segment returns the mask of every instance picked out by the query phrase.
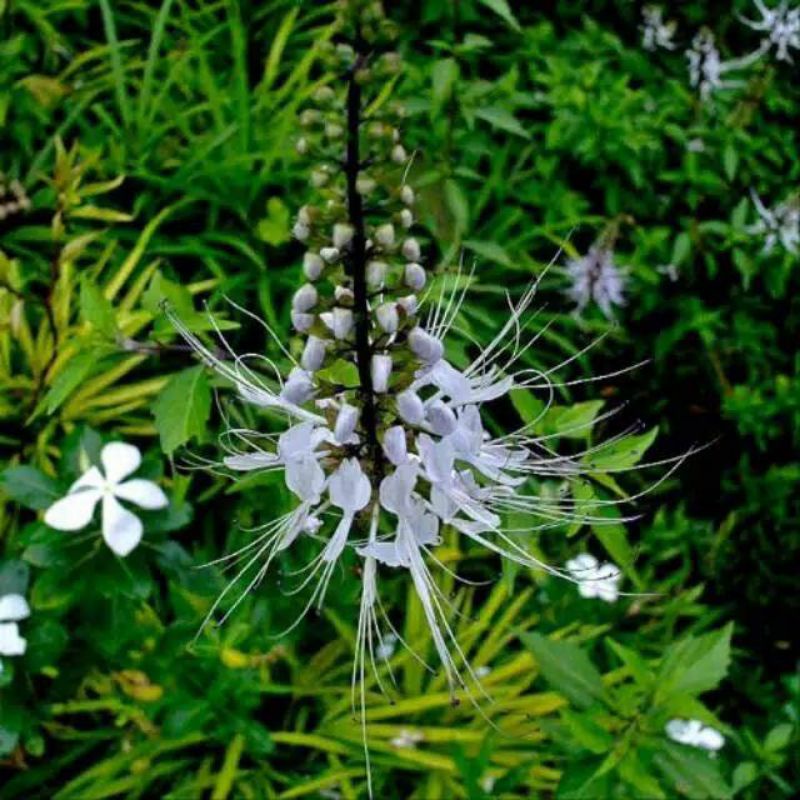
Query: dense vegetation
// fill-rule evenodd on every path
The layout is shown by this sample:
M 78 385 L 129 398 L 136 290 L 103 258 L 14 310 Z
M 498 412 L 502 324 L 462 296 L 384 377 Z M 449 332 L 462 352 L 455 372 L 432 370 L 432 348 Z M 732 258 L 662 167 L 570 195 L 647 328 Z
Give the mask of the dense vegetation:
M 508 3 L 503 0 L 424 0 L 386 5 L 403 69 L 383 78 L 379 104 L 401 104 L 409 183 L 416 189 L 416 232 L 430 270 L 476 265 L 449 356 L 461 364 L 471 342 L 488 342 L 531 279 L 539 279 L 536 346 L 525 354 L 527 367 L 545 371 L 566 360 L 554 399 L 523 389 L 491 411 L 496 432 L 526 423 L 570 452 L 619 436 L 590 466 L 630 472 L 567 488 L 589 521 L 516 538 L 533 555 L 558 566 L 585 552 L 622 570 L 621 594 L 597 598 L 573 583 L 505 562 L 448 534 L 436 557 L 470 584 L 442 572 L 440 585 L 456 607 L 451 624 L 492 700 L 453 705 L 442 674 L 428 671 L 398 642 L 378 672 L 391 697 L 366 673 L 368 732 L 374 793 L 381 797 L 790 798 L 800 782 L 796 565 L 800 556 L 800 236 L 800 97 L 796 64 L 743 20 L 760 18 L 759 4 L 687 2 L 666 10 L 660 40 L 643 39 L 641 9 L 628 2 Z M 217 558 L 247 545 L 252 528 L 292 507 L 291 495 L 267 473 L 231 481 L 202 465 L 218 458 L 220 433 L 231 424 L 268 424 L 231 403 L 229 388 L 194 358 L 163 311 L 166 306 L 207 342 L 218 342 L 215 324 L 239 352 L 274 353 L 274 344 L 246 309 L 291 341 L 290 298 L 301 281 L 302 248 L 293 233 L 297 211 L 314 196 L 312 159 L 297 152 L 301 113 L 337 75 L 329 43 L 337 38 L 333 5 L 241 0 L 0 0 L 0 620 L 8 651 L 0 656 L 0 799 L 363 797 L 367 791 L 361 722 L 349 706 L 359 587 L 355 560 L 336 573 L 324 610 L 281 636 L 299 613 L 290 578 L 316 550 L 304 541 L 243 599 L 223 597 L 224 625 L 202 625 L 231 574 Z M 143 542 L 123 558 L 105 546 L 99 520 L 73 533 L 54 529 L 43 516 L 116 440 L 137 445 L 144 457 L 136 476 L 159 485 L 170 502 L 133 510 L 144 522 Z M 424 658 L 435 660 L 420 605 L 402 575 L 389 573 L 382 588 L 389 615 Z M 724 68 L 719 87 L 695 81 L 686 55 L 703 29 L 713 32 Z M 612 302 L 599 302 L 594 283 L 585 298 L 575 281 L 592 253 L 610 269 Z M 675 734 L 673 720 L 696 720 L 708 737 L 693 744 Z M 12 629 L 26 639 L 25 653 L 12 652 Z M 554 497 L 566 489 L 553 479 L 538 488 Z

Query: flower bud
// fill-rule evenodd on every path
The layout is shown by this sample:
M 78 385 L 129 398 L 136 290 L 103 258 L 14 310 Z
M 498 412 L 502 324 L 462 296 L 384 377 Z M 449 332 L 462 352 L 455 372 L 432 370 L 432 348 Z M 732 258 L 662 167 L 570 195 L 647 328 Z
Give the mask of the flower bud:
M 305 403 L 314 395 L 315 388 L 310 376 L 305 370 L 295 367 L 291 372 L 281 391 L 280 396 L 285 400 L 293 404 L 298 405 Z
M 415 238 L 408 238 L 403 242 L 402 249 L 403 255 L 410 261 L 417 262 L 420 258 L 421 252 L 419 244 Z
M 390 334 L 397 331 L 399 324 L 399 316 L 397 310 L 396 304 L 392 302 L 385 302 L 377 307 L 375 313 L 378 323 L 383 330 Z
M 319 110 L 315 109 L 305 109 L 300 115 L 299 120 L 301 125 L 305 127 L 309 127 L 321 120 L 322 116 Z
M 335 99 L 335 91 L 329 86 L 321 86 L 316 89 L 312 95 L 314 102 L 323 105 L 327 105 Z
M 400 425 L 396 425 L 386 430 L 383 440 L 383 450 L 387 458 L 393 465 L 398 466 L 406 463 L 408 459 L 406 436 L 404 428 Z
M 314 372 L 321 368 L 324 361 L 327 345 L 327 341 L 312 335 L 308 337 L 301 359 L 301 366 L 306 370 L 310 372 Z
M 320 255 L 325 262 L 332 264 L 338 261 L 340 257 L 340 252 L 338 248 L 334 247 L 325 247 L 320 249 Z
M 313 535 L 320 529 L 322 525 L 322 521 L 316 516 L 311 515 L 307 517 L 304 523 L 303 528 L 304 532 Z
M 385 224 L 381 225 L 375 230 L 375 239 L 380 246 L 384 247 L 393 247 L 395 240 L 395 234 L 393 225 L 390 222 Z
M 322 188 L 328 183 L 330 176 L 328 171 L 323 169 L 314 169 L 311 173 L 310 181 L 312 186 L 315 188 Z
M 359 174 L 356 183 L 356 191 L 362 195 L 370 195 L 377 185 L 375 179 L 363 174 Z
M 400 194 L 401 200 L 405 205 L 410 206 L 414 204 L 415 200 L 415 195 L 414 191 L 411 187 L 407 185 L 403 185 Z
M 310 228 L 298 220 L 293 227 L 292 232 L 296 239 L 302 242 L 307 240 L 310 234 Z
M 320 314 L 320 318 L 325 325 L 330 329 L 333 334 L 335 339 L 340 340 L 346 339 L 353 327 L 353 310 L 337 307 L 331 311 Z
M 309 251 L 304 254 L 303 263 L 303 269 L 305 277 L 311 281 L 317 280 L 321 275 L 324 268 L 324 262 L 322 258 L 319 254 Z
M 336 442 L 340 444 L 346 444 L 351 442 L 359 416 L 359 410 L 355 407 L 346 403 L 341 406 L 337 416 L 334 428 L 334 437 Z
M 425 412 L 424 405 L 420 397 L 413 391 L 409 389 L 400 393 L 396 399 L 397 410 L 398 414 L 402 420 L 411 425 L 418 425 L 423 421 Z
M 292 304 L 292 310 L 296 312 L 308 312 L 317 304 L 318 298 L 318 293 L 315 287 L 311 284 L 307 283 L 297 290 L 293 297 Z
M 310 329 L 315 320 L 315 314 L 292 311 L 291 314 L 291 318 L 292 324 L 296 331 L 300 332 L 304 332 Z
M 376 393 L 385 393 L 388 389 L 389 379 L 393 366 L 392 358 L 388 355 L 383 355 L 377 354 L 372 356 L 371 365 L 371 373 L 373 389 Z
M 308 140 L 304 137 L 300 137 L 297 141 L 295 145 L 296 152 L 301 155 L 304 155 L 308 153 L 309 147 Z
M 398 299 L 397 304 L 409 317 L 416 313 L 418 306 L 418 300 L 416 296 L 412 294 Z
M 352 290 L 344 286 L 338 285 L 334 289 L 334 294 L 336 301 L 346 306 L 351 306 L 354 301 L 354 294 Z
M 400 144 L 396 144 L 392 149 L 391 154 L 391 158 L 395 163 L 402 164 L 406 163 L 407 157 L 407 153 L 404 147 Z
M 405 285 L 417 292 L 424 288 L 426 281 L 426 273 L 423 267 L 419 263 L 411 262 L 405 265 L 404 277 Z
M 344 223 L 339 223 L 334 225 L 332 238 L 334 246 L 340 250 L 345 248 L 352 241 L 354 234 L 354 229 L 352 225 Z
M 344 132 L 344 128 L 340 124 L 332 122 L 328 122 L 325 126 L 325 135 L 330 139 L 337 139 L 341 137 Z
M 417 326 L 409 333 L 408 340 L 409 347 L 418 358 L 429 365 L 433 365 L 442 358 L 444 351 L 442 343 L 419 326 Z
M 409 209 L 405 208 L 400 212 L 400 221 L 402 226 L 407 229 L 413 225 L 414 219 L 412 212 Z
M 366 267 L 366 281 L 368 286 L 372 289 L 381 288 L 385 282 L 388 266 L 385 262 L 377 261 L 369 261 Z
M 427 412 L 427 418 L 433 432 L 441 436 L 446 436 L 454 432 L 457 426 L 457 419 L 452 409 L 440 400 L 434 400 L 429 406 Z

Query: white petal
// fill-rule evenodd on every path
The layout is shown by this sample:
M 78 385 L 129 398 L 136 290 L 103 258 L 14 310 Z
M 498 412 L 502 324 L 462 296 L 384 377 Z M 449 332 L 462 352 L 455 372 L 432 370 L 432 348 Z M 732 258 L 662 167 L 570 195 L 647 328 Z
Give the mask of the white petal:
M 370 557 L 387 566 L 392 567 L 408 566 L 408 561 L 404 554 L 399 549 L 396 542 L 372 542 L 364 546 L 357 549 L 357 553 L 365 558 Z
M 19 635 L 19 630 L 18 625 L 14 622 L 8 623 L 0 623 L 0 655 L 7 656 L 20 656 L 25 653 L 27 645 L 26 640 Z
M 27 618 L 30 614 L 30 609 L 24 597 L 19 594 L 8 594 L 0 598 L 0 621 L 4 622 L 15 621 Z
M 115 487 L 114 494 L 119 498 L 133 503 L 145 509 L 150 510 L 165 508 L 169 503 L 168 498 L 159 486 L 151 481 L 143 479 L 132 479 Z
M 341 463 L 330 479 L 329 486 L 329 495 L 332 503 L 346 512 L 351 514 L 364 508 L 369 501 L 372 493 L 369 480 L 363 472 L 359 463 L 356 459 L 347 459 Z
M 112 484 L 116 484 L 136 470 L 141 462 L 141 453 L 137 447 L 123 442 L 113 442 L 106 445 L 101 452 L 101 460 L 103 464 L 107 481 Z
M 69 494 L 75 492 L 81 489 L 91 488 L 100 489 L 105 485 L 105 480 L 101 472 L 96 466 L 92 466 L 79 478 L 73 483 L 69 490 Z
M 55 529 L 66 531 L 74 531 L 85 527 L 91 520 L 96 505 L 103 493 L 98 489 L 85 489 L 68 495 L 57 501 L 46 510 L 44 517 L 45 523 Z
M 314 441 L 314 424 L 310 422 L 305 422 L 293 426 L 280 435 L 278 442 L 278 452 L 280 457 L 284 462 L 288 462 L 293 459 L 298 459 L 310 453 L 315 446 Z
M 110 549 L 121 557 L 127 556 L 138 544 L 142 538 L 143 528 L 141 520 L 134 514 L 123 507 L 113 495 L 107 495 L 103 497 L 102 526 L 103 537 Z
M 391 427 L 385 432 L 383 440 L 383 450 L 385 455 L 393 465 L 398 466 L 406 463 L 408 459 L 406 436 L 405 429 L 401 426 L 397 425 Z
M 416 482 L 418 469 L 415 464 L 410 463 L 400 466 L 391 474 L 384 478 L 380 486 L 379 494 L 381 506 L 395 515 L 401 515 L 407 510 Z
M 271 453 L 263 452 L 250 453 L 230 456 L 225 457 L 223 461 L 227 468 L 239 471 L 247 471 L 269 467 L 275 465 L 278 461 L 277 456 Z
M 318 498 L 325 485 L 325 474 L 322 468 L 313 456 L 309 456 L 288 462 L 286 466 L 285 481 L 288 488 L 301 499 L 313 501 Z

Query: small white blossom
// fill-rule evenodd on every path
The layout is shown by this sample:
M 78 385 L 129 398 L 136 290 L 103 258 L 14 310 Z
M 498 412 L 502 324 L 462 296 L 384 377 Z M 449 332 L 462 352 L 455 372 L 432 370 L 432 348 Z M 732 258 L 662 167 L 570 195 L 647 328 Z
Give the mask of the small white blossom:
M 324 269 L 325 263 L 319 254 L 312 252 L 308 252 L 304 254 L 303 265 L 303 270 L 305 275 L 308 280 L 313 281 L 317 280 L 321 275 Z
M 420 259 L 421 251 L 420 246 L 417 240 L 413 238 L 408 238 L 403 242 L 402 251 L 404 257 L 410 261 L 415 262 Z
M 415 200 L 415 192 L 411 187 L 407 185 L 403 185 L 401 189 L 400 196 L 402 201 L 405 205 L 410 206 L 414 204 Z
M 404 164 L 408 158 L 407 153 L 404 147 L 400 144 L 396 144 L 392 149 L 391 153 L 391 157 L 394 162 L 400 164 Z
M 325 262 L 329 264 L 336 263 L 339 259 L 341 254 L 338 248 L 334 247 L 324 247 L 320 249 L 320 255 Z
M 396 303 L 391 302 L 385 302 L 376 308 L 375 313 L 378 323 L 384 331 L 391 334 L 397 331 L 399 324 L 399 316 Z
M 714 91 L 735 88 L 742 84 L 741 80 L 726 79 L 725 74 L 747 68 L 756 60 L 761 57 L 763 51 L 760 50 L 742 58 L 722 61 L 721 56 L 712 33 L 704 28 L 693 39 L 691 48 L 685 52 L 689 65 L 690 83 L 692 87 L 697 88 L 703 100 L 707 100 Z
M 725 745 L 725 738 L 720 732 L 709 726 L 705 726 L 700 720 L 689 720 L 673 719 L 666 724 L 665 730 L 669 738 L 681 744 L 714 752 L 719 750 Z
M 409 389 L 398 394 L 396 401 L 398 414 L 402 420 L 412 425 L 418 425 L 423 421 L 425 413 L 425 407 L 420 397 L 413 390 Z
M 336 419 L 334 430 L 334 438 L 337 443 L 342 444 L 354 443 L 358 439 L 354 435 L 355 430 L 360 414 L 359 409 L 346 403 L 341 406 Z
M 646 50 L 653 51 L 659 48 L 674 50 L 676 46 L 673 40 L 677 24 L 673 21 L 664 21 L 662 8 L 655 6 L 645 6 L 642 12 L 643 23 L 641 27 L 643 40 L 642 45 Z
M 754 20 L 742 18 L 742 21 L 752 29 L 766 35 L 761 47 L 764 52 L 774 46 L 776 50 L 776 58 L 783 61 L 794 62 L 789 49 L 800 49 L 800 6 L 790 7 L 788 0 L 783 0 L 770 9 L 762 0 L 754 0 L 754 3 L 762 18 Z
M 27 647 L 27 641 L 20 635 L 18 623 L 30 615 L 30 609 L 24 597 L 20 594 L 13 593 L 0 596 L 0 656 L 23 656 Z M 2 665 L 0 661 L 0 670 Z
M 346 339 L 352 331 L 354 318 L 352 310 L 340 307 L 336 307 L 331 311 L 320 314 L 320 319 L 333 334 L 335 339 L 340 340 Z
M 168 505 L 168 499 L 162 490 L 153 482 L 145 479 L 125 479 L 139 468 L 141 461 L 141 452 L 135 446 L 120 442 L 113 442 L 106 445 L 101 452 L 102 471 L 96 466 L 92 466 L 71 486 L 67 495 L 50 506 L 45 513 L 44 520 L 50 527 L 65 531 L 76 531 L 88 525 L 92 518 L 95 507 L 102 501 L 102 535 L 107 545 L 120 557 L 127 556 L 140 542 L 143 532 L 142 521 L 118 501 L 123 500 L 147 510 L 161 509 Z
M 611 603 L 615 602 L 619 595 L 618 585 L 621 580 L 622 574 L 617 567 L 609 563 L 600 564 L 595 557 L 589 554 L 582 554 L 566 563 L 566 569 L 577 583 L 580 595 L 585 598 L 596 598 Z
M 409 333 L 408 342 L 410 348 L 414 354 L 427 364 L 434 364 L 442 358 L 444 352 L 444 348 L 441 342 L 422 328 L 421 326 L 417 326 Z
M 303 369 L 311 372 L 315 372 L 321 368 L 323 364 L 328 343 L 324 340 L 312 335 L 307 340 L 301 359 L 301 365 Z
M 379 644 L 375 649 L 375 658 L 381 660 L 387 660 L 391 658 L 395 652 L 398 639 L 397 635 L 393 633 L 388 633 L 382 636 L 382 639 Z
M 343 223 L 338 223 L 334 225 L 332 238 L 334 246 L 341 250 L 348 246 L 352 240 L 354 235 L 354 229 L 352 225 Z
M 391 739 L 390 744 L 395 747 L 401 749 L 412 749 L 416 747 L 418 743 L 424 741 L 425 737 L 422 732 L 402 729 L 399 734 Z
M 411 316 L 417 312 L 419 301 L 416 295 L 413 294 L 398 298 L 397 305 L 404 310 L 407 315 Z
M 313 396 L 315 392 L 314 384 L 309 373 L 299 367 L 294 367 L 291 372 L 281 391 L 281 396 L 289 402 L 296 405 L 301 405 L 309 401 Z
M 372 289 L 381 288 L 385 282 L 388 269 L 388 266 L 385 262 L 375 260 L 368 262 L 366 268 L 366 281 L 368 286 Z
M 405 429 L 399 425 L 390 427 L 385 433 L 383 440 L 383 452 L 391 463 L 397 467 L 408 462 L 408 455 Z
M 291 314 L 291 319 L 294 329 L 299 332 L 304 332 L 309 330 L 313 324 L 316 318 L 314 314 L 292 311 Z
M 569 261 L 566 269 L 572 283 L 566 294 L 577 304 L 576 312 L 580 313 L 593 300 L 608 319 L 613 318 L 613 307 L 625 305 L 623 292 L 625 283 L 623 275 L 615 263 L 613 251 L 607 247 L 596 244 L 583 257 Z
M 385 393 L 388 389 L 389 378 L 392 372 L 393 364 L 391 356 L 380 354 L 376 354 L 372 356 L 371 365 L 371 370 L 373 389 L 376 393 Z
M 778 204 L 771 209 L 767 208 L 756 193 L 752 191 L 752 198 L 759 218 L 753 225 L 746 227 L 746 232 L 751 235 L 764 237 L 764 253 L 770 253 L 779 241 L 785 250 L 793 254 L 800 252 L 800 200 L 793 198 Z
M 292 300 L 292 310 L 296 312 L 303 313 L 310 311 L 317 304 L 318 298 L 318 294 L 317 289 L 310 283 L 304 285 L 299 289 L 295 293 Z
M 402 226 L 407 229 L 413 225 L 414 221 L 413 213 L 409 209 L 405 208 L 400 213 L 400 221 Z
M 298 220 L 295 224 L 292 230 L 293 235 L 297 240 L 302 242 L 307 240 L 310 234 L 310 228 L 305 224 Z
M 381 225 L 376 229 L 374 234 L 376 242 L 383 247 L 393 247 L 395 240 L 395 234 L 394 227 L 390 222 L 385 224 Z

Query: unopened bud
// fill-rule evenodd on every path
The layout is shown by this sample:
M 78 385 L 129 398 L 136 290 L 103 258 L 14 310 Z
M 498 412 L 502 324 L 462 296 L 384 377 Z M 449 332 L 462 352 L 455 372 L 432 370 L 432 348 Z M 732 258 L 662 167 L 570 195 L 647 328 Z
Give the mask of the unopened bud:
M 346 306 L 351 306 L 354 301 L 354 294 L 351 289 L 341 285 L 337 285 L 334 290 L 334 294 L 336 301 Z
M 297 290 L 292 299 L 292 310 L 298 312 L 308 312 L 317 304 L 318 298 L 318 293 L 315 287 L 311 284 L 304 284 L 301 288 Z
M 310 228 L 298 220 L 293 227 L 292 232 L 296 239 L 302 242 L 307 240 L 310 234 Z
M 332 237 L 334 246 L 340 250 L 349 245 L 353 238 L 354 234 L 354 229 L 352 225 L 344 223 L 338 223 L 334 225 Z
M 346 403 L 341 406 L 337 416 L 334 428 L 334 437 L 337 443 L 342 444 L 350 443 L 355 431 L 359 416 L 359 410 L 355 407 Z
M 340 257 L 340 252 L 338 248 L 334 247 L 325 247 L 320 249 L 320 255 L 326 263 L 332 264 L 338 261 Z
M 315 281 L 320 277 L 324 268 L 324 262 L 322 258 L 319 254 L 312 252 L 305 252 L 303 260 L 303 268 L 304 274 L 308 280 Z
M 392 302 L 385 302 L 377 307 L 375 312 L 378 323 L 383 330 L 390 334 L 397 331 L 399 324 L 399 317 L 396 304 Z
M 396 401 L 398 414 L 402 420 L 411 425 L 418 425 L 423 421 L 425 411 L 423 402 L 419 396 L 413 391 L 409 389 L 402 392 L 398 395 Z
M 312 335 L 308 337 L 301 359 L 301 364 L 302 368 L 310 372 L 314 372 L 320 369 L 324 361 L 327 345 L 326 341 Z
M 371 365 L 371 373 L 373 389 L 376 393 L 384 393 L 388 390 L 389 378 L 392 372 L 393 364 L 391 356 L 377 354 L 372 356 Z
M 407 157 L 407 153 L 404 147 L 400 144 L 396 144 L 392 149 L 391 154 L 391 158 L 395 163 L 402 164 L 406 163 Z
M 388 265 L 384 262 L 378 261 L 371 261 L 367 263 L 366 272 L 366 281 L 369 287 L 373 289 L 381 288 L 385 281 L 388 269 Z
M 305 109 L 300 115 L 299 120 L 301 125 L 305 127 L 309 127 L 321 120 L 322 116 L 318 109 Z
M 409 209 L 405 208 L 400 213 L 400 221 L 402 226 L 407 229 L 413 225 L 414 220 L 413 213 Z
M 315 102 L 321 105 L 326 105 L 332 102 L 335 98 L 335 91 L 329 86 L 321 86 L 315 90 L 312 97 Z
M 384 247 L 390 247 L 394 245 L 395 239 L 395 234 L 393 225 L 391 223 L 387 223 L 379 226 L 375 231 L 375 239 L 380 246 Z
M 322 188 L 328 183 L 330 176 L 328 171 L 323 169 L 314 169 L 311 173 L 310 181 L 312 186 L 315 188 Z
M 328 122 L 325 126 L 325 135 L 330 139 L 337 139 L 341 137 L 344 133 L 344 129 L 339 123 Z
M 390 462 L 395 466 L 399 466 L 406 463 L 408 459 L 406 436 L 405 431 L 401 425 L 393 426 L 386 430 L 383 440 L 383 451 Z
M 290 373 L 288 378 L 281 391 L 280 396 L 289 402 L 298 405 L 305 403 L 313 396 L 315 388 L 310 376 L 306 371 L 298 367 L 294 367 Z
M 368 176 L 362 174 L 357 178 L 356 185 L 356 191 L 362 195 L 370 195 L 377 185 L 375 180 Z
M 457 426 L 457 419 L 452 409 L 440 400 L 435 400 L 429 406 L 427 412 L 428 421 L 434 433 L 441 436 L 447 436 L 454 432 Z
M 398 299 L 397 302 L 398 306 L 409 316 L 413 316 L 416 312 L 418 307 L 418 300 L 416 296 L 412 294 Z
M 423 267 L 419 263 L 411 262 L 405 265 L 404 276 L 405 285 L 417 292 L 424 288 L 426 281 L 426 273 Z
M 304 332 L 310 329 L 315 320 L 315 314 L 292 311 L 291 314 L 291 319 L 294 329 L 299 332 Z
M 320 314 L 320 318 L 325 325 L 330 329 L 333 334 L 335 339 L 340 340 L 347 338 L 351 331 L 353 326 L 353 310 L 336 307 L 331 311 Z
M 403 255 L 410 261 L 418 261 L 420 258 L 421 252 L 419 244 L 417 240 L 413 238 L 408 238 L 403 242 L 402 249 Z
M 419 326 L 417 326 L 409 333 L 408 340 L 409 347 L 416 356 L 422 361 L 430 365 L 434 364 L 442 358 L 444 351 L 442 343 Z
M 403 185 L 401 189 L 400 196 L 402 201 L 405 205 L 410 206 L 414 204 L 415 200 L 415 195 L 414 191 L 411 187 L 407 185 Z
M 296 152 L 301 155 L 304 155 L 308 153 L 309 147 L 308 140 L 304 137 L 300 137 L 297 141 L 295 145 Z

